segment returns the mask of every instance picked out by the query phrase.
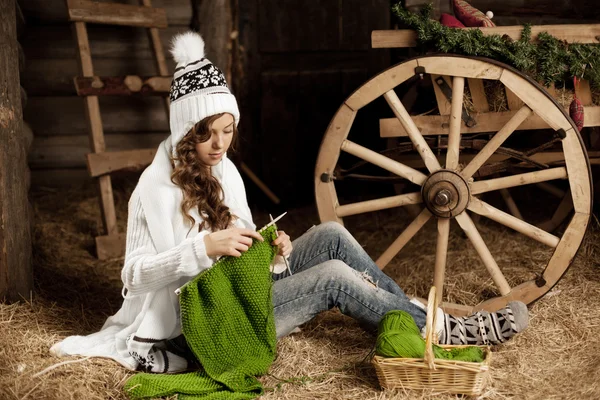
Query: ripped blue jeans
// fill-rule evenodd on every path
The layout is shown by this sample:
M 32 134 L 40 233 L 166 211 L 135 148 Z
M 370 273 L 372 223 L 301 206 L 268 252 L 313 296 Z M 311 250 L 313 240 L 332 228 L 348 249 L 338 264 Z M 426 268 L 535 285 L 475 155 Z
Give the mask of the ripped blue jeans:
M 276 329 L 278 339 L 286 335 L 299 326 L 315 317 L 318 313 L 337 307 L 342 313 L 355 319 L 365 328 L 375 330 L 380 319 L 390 310 L 404 310 L 412 315 L 420 330 L 425 324 L 426 312 L 411 302 L 402 290 L 393 280 L 380 270 L 360 245 L 342 225 L 334 222 L 327 222 L 314 227 L 293 242 L 293 249 L 290 260 L 291 277 L 287 270 L 280 274 L 274 274 L 273 298 Z

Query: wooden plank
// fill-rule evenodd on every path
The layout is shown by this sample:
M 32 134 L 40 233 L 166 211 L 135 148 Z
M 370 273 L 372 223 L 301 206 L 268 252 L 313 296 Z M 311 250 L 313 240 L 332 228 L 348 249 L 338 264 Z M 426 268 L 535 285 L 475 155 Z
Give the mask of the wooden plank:
M 376 76 L 364 84 L 358 89 L 346 100 L 345 104 L 353 110 L 357 111 L 374 100 L 378 97 L 391 90 L 411 77 L 415 75 L 414 69 L 418 66 L 416 59 L 390 68 Z
M 21 76 L 21 81 L 24 88 L 28 93 L 29 96 L 77 96 L 75 87 L 73 83 L 73 77 L 80 75 L 76 58 L 70 59 L 34 59 L 29 61 L 24 72 Z M 97 76 L 124 76 L 128 75 L 151 76 L 156 72 L 154 66 L 149 62 L 142 62 L 132 59 L 94 59 L 94 71 Z M 175 65 L 172 59 L 167 60 L 168 68 L 172 71 Z
M 575 24 L 571 25 L 540 25 L 531 27 L 532 37 L 535 39 L 540 32 L 547 32 L 560 40 L 564 40 L 570 43 L 598 43 L 597 37 L 600 36 L 600 24 Z M 417 36 L 415 31 L 411 30 L 374 30 L 371 35 L 371 43 L 373 48 L 394 48 L 415 47 Z M 523 26 L 498 26 L 496 27 L 464 28 L 467 29 L 480 29 L 486 35 L 498 34 L 499 35 L 506 35 L 514 40 L 520 40 Z
M 100 96 L 115 95 L 120 96 L 143 95 L 166 96 L 169 92 L 172 78 L 164 76 L 142 77 L 134 75 L 117 77 L 104 77 L 100 76 L 88 77 L 75 77 L 74 82 L 78 96 Z
M 22 134 L 22 111 L 20 99 L 17 30 L 15 14 L 16 0 L 0 0 L 0 13 L 2 21 L 0 31 L 0 102 L 0 272 L 0 300 L 17 301 L 30 298 L 33 288 L 31 227 L 28 194 L 29 171 L 25 162 L 25 141 Z
M 87 135 L 78 135 L 76 136 L 55 136 L 51 137 L 35 136 L 30 152 L 28 156 L 29 166 L 33 169 L 51 169 L 86 168 L 86 156 L 90 151 Z M 105 135 L 107 146 L 111 151 L 121 151 L 123 152 L 138 149 L 148 149 L 157 148 L 161 141 L 168 137 L 169 132 L 157 133 L 131 133 L 109 134 Z M 101 154 L 110 154 L 108 153 L 98 153 Z
M 104 133 L 135 132 L 163 132 L 169 130 L 169 123 L 164 111 L 164 106 L 161 98 L 146 96 L 134 96 L 132 97 L 104 97 L 99 99 L 99 103 L 102 107 L 103 129 Z M 35 134 L 42 136 L 65 135 L 80 135 L 88 133 L 84 110 L 82 106 L 84 99 L 75 96 L 71 97 L 48 97 L 30 97 L 28 106 L 25 112 L 25 119 L 29 121 Z
M 156 147 L 149 149 L 140 149 L 125 151 L 114 151 L 99 153 L 91 153 L 87 154 L 87 166 L 91 177 L 96 177 L 116 171 L 123 170 L 139 171 L 143 169 L 151 163 L 156 153 Z
M 479 113 L 484 113 L 489 112 L 489 105 L 486 94 L 484 89 L 483 80 L 479 79 L 470 78 L 467 79 L 469 91 L 471 95 L 471 98 L 475 111 Z
M 461 126 L 461 134 L 488 132 L 496 132 L 502 128 L 516 113 L 516 111 L 508 111 L 506 112 L 500 112 L 476 114 L 471 116 L 478 122 L 474 127 L 467 127 L 463 122 Z M 449 116 L 427 115 L 423 116 L 412 116 L 413 120 L 423 135 L 447 135 L 449 130 Z M 396 118 L 387 118 L 385 119 L 380 119 L 380 136 L 385 138 L 409 136 Z M 596 126 L 600 126 L 600 106 L 586 106 L 584 109 L 584 126 L 589 127 Z M 532 115 L 519 126 L 519 130 L 527 130 L 546 129 L 550 127 L 542 118 L 536 115 Z
M 151 28 L 166 28 L 168 24 L 165 10 L 164 9 L 130 5 L 117 3 L 104 3 L 87 0 L 67 0 L 67 9 L 70 21 L 114 25 L 135 26 Z
M 125 255 L 126 235 L 125 233 L 115 233 L 110 235 L 98 236 L 95 239 L 96 245 L 97 257 L 101 260 L 123 257 Z
M 32 22 L 42 25 L 49 25 L 49 23 L 66 22 L 68 18 L 66 3 L 65 1 L 31 0 L 19 0 L 19 3 L 26 17 L 30 21 L 29 28 L 34 24 Z M 153 5 L 157 8 L 165 9 L 168 25 L 184 25 L 189 26 L 192 10 L 191 5 L 189 0 L 154 0 Z M 138 0 L 119 0 L 120 3 L 131 4 L 135 5 L 139 4 Z M 115 2 L 115 0 L 98 0 L 101 2 Z
M 425 68 L 426 72 L 430 74 L 435 74 L 449 76 L 456 76 L 468 78 L 488 79 L 495 80 L 499 79 L 502 73 L 503 68 L 483 61 L 471 59 L 447 56 L 440 56 L 424 57 L 417 59 L 418 65 Z
M 147 28 L 125 26 L 91 25 L 87 26 L 91 52 L 94 58 L 94 63 L 104 59 L 150 60 L 154 60 L 153 45 L 148 39 Z M 77 56 L 71 31 L 71 23 L 65 22 L 57 25 L 29 26 L 21 41 L 22 45 L 26 52 L 28 61 L 42 59 L 46 60 L 67 59 L 73 59 Z M 157 30 L 162 43 L 169 43 L 175 35 L 189 30 L 188 25 L 174 25 L 167 28 Z M 172 59 L 172 55 L 168 52 L 164 55 L 167 60 Z M 157 70 L 152 69 L 148 75 L 158 75 Z M 150 67 L 156 67 L 150 63 Z
M 314 0 L 309 2 L 294 0 L 288 1 L 284 7 L 279 0 L 261 0 L 258 12 L 258 41 L 261 52 L 329 51 L 339 49 L 340 45 L 340 27 L 343 22 L 340 14 L 342 2 L 334 2 L 327 0 Z
M 31 171 L 31 184 L 32 188 L 50 187 L 51 188 L 74 188 L 89 183 L 91 179 L 87 170 L 84 166 L 80 168 L 33 169 Z

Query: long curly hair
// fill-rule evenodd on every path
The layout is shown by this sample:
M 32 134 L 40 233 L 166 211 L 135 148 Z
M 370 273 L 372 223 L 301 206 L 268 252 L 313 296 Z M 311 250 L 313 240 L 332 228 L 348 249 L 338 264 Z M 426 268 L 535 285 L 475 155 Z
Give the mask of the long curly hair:
M 224 193 L 221 185 L 211 173 L 210 168 L 199 160 L 196 150 L 196 144 L 210 140 L 212 123 L 225 114 L 221 113 L 205 118 L 194 125 L 190 130 L 179 142 L 176 146 L 176 156 L 172 158 L 173 166 L 173 171 L 171 175 L 171 181 L 183 190 L 183 199 L 181 205 L 181 210 L 188 221 L 194 226 L 195 220 L 188 212 L 196 206 L 204 221 L 199 225 L 199 230 L 208 229 L 215 231 L 228 228 L 233 222 L 235 217 L 223 202 Z M 233 149 L 237 136 L 237 128 L 234 123 L 232 143 L 230 149 Z

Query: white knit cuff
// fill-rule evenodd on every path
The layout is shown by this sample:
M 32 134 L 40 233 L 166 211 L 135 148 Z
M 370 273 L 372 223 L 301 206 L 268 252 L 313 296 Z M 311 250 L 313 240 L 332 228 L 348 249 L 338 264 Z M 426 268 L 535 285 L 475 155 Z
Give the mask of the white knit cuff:
M 284 258 L 280 255 L 276 255 L 272 262 L 270 271 L 273 273 L 278 274 L 282 273 L 286 270 L 286 266 Z
M 211 257 L 206 254 L 206 248 L 204 238 L 211 232 L 207 231 L 202 231 L 197 234 L 194 238 L 192 247 L 197 260 L 197 265 L 203 269 L 211 267 L 216 261 L 216 257 Z

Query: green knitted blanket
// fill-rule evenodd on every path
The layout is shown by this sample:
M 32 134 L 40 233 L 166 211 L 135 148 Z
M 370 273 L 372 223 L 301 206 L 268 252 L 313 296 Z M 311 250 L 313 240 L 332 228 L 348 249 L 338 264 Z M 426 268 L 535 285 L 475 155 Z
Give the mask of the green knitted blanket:
M 265 242 L 254 241 L 253 245 L 240 257 L 223 257 L 209 269 L 200 274 L 181 289 L 180 300 L 182 330 L 188 344 L 204 369 L 189 373 L 167 375 L 140 373 L 129 379 L 124 390 L 134 399 L 170 396 L 178 393 L 178 399 L 251 399 L 263 394 L 262 385 L 255 376 L 265 374 L 274 359 L 276 351 L 276 337 L 272 301 L 272 280 L 269 268 L 277 249 L 269 244 L 275 239 L 276 226 L 272 225 L 261 232 Z

